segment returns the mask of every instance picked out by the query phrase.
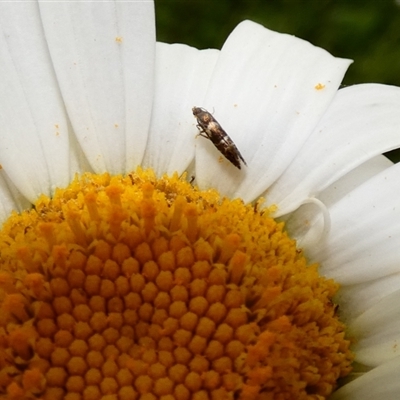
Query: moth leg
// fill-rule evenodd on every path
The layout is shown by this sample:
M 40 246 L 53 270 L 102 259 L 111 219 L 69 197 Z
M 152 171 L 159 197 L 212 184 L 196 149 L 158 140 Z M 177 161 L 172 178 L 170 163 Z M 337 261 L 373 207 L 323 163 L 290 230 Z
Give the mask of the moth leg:
M 196 136 L 196 138 L 199 136 L 203 137 L 207 139 L 209 139 L 209 137 L 206 132 L 201 125 L 196 125 L 197 129 L 198 127 L 199 132 Z
M 203 133 L 206 133 L 203 131 L 204 132 L 200 132 L 196 135 L 196 139 L 198 136 L 204 137 L 202 138 L 210 139 L 208 135 Z

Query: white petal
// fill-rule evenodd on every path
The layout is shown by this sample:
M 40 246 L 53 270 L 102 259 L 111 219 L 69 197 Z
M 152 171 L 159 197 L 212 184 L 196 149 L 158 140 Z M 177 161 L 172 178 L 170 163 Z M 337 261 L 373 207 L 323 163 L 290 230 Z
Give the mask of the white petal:
M 154 169 L 159 176 L 165 173 L 171 174 L 176 171 L 180 173 L 186 170 L 189 164 L 193 160 L 195 149 L 195 137 L 198 132 L 195 126 L 195 120 L 191 109 L 203 99 L 213 70 L 219 54 L 218 50 L 205 50 L 201 51 L 185 45 L 177 44 L 172 45 L 161 43 L 156 43 L 155 90 L 151 127 L 143 165 Z
M 85 155 L 96 172 L 107 171 L 111 173 L 119 173 L 132 170 L 142 159 L 147 139 L 147 135 L 150 119 L 153 88 L 153 71 L 155 38 L 153 1 L 133 2 L 60 2 L 53 1 L 39 3 L 47 40 L 55 70 L 71 122 Z
M 388 295 L 399 289 L 400 285 L 400 270 L 399 272 L 392 274 L 370 281 L 352 285 L 341 285 L 338 293 L 336 297 L 336 302 L 340 305 L 341 317 L 346 322 L 350 322 Z
M 0 23 L 2 31 L 0 39 L 0 147 L 0 162 L 10 178 L 23 194 L 33 203 L 42 192 L 50 196 L 57 186 L 65 186 L 70 179 L 69 154 L 69 133 L 65 111 L 52 67 L 41 25 L 38 6 L 36 2 L 8 3 L 0 2 Z
M 331 207 L 336 202 L 345 196 L 351 191 L 372 177 L 392 166 L 394 164 L 389 159 L 382 155 L 378 155 L 355 168 L 323 190 L 318 197 L 327 207 Z
M 362 314 L 348 324 L 348 336 L 358 338 L 353 349 L 356 355 L 356 361 L 362 364 L 370 366 L 377 366 L 395 357 L 400 355 L 400 290 L 399 290 L 387 296 L 375 304 Z
M 379 399 L 386 400 L 398 400 L 400 391 L 400 380 L 398 376 L 400 368 L 400 357 L 396 357 L 396 358 L 375 368 L 342 387 L 329 398 L 331 400 L 375 400 Z
M 335 58 L 325 51 L 293 36 L 275 33 L 249 21 L 245 21 L 234 30 L 223 47 L 203 103 L 198 105 L 214 112 L 214 116 L 234 141 L 249 166 L 239 170 L 224 159 L 220 162 L 220 155 L 207 140 L 200 140 L 196 148 L 196 177 L 201 187 L 215 187 L 230 197 L 240 196 L 246 201 L 253 200 L 278 178 L 295 156 L 325 111 L 335 94 L 350 61 Z
M 310 198 L 305 200 L 301 206 L 294 212 L 279 218 L 280 221 L 284 221 L 286 230 L 288 231 L 291 237 L 297 241 L 297 246 L 304 249 L 306 251 L 309 249 L 319 245 L 324 239 L 329 232 L 331 227 L 331 219 L 329 211 L 323 202 L 315 198 Z
M 301 247 L 307 251 L 314 246 L 319 246 L 325 235 L 330 230 L 330 216 L 325 215 L 334 204 L 364 182 L 393 165 L 393 163 L 381 154 L 368 161 L 356 168 L 324 190 L 317 198 L 313 198 L 305 199 L 302 205 L 293 212 L 282 217 L 280 219 L 286 223 L 286 228 L 292 238 L 296 239 L 299 247 Z
M 340 283 L 347 285 L 370 281 L 400 271 L 400 255 L 399 251 L 400 235 L 400 209 L 397 196 L 400 192 L 400 164 L 395 164 L 358 187 L 332 206 L 330 210 L 332 225 L 331 230 L 325 241 L 317 247 L 308 249 L 308 254 L 311 260 L 321 262 L 321 273 L 331 277 Z
M 339 91 L 331 106 L 293 162 L 276 183 L 269 189 L 265 195 L 269 204 L 279 204 L 278 216 L 292 211 L 298 207 L 305 198 L 316 196 L 323 190 L 353 169 L 367 160 L 377 155 L 400 146 L 400 137 L 399 133 L 400 121 L 400 88 L 382 85 L 368 84 L 345 88 Z
M 30 203 L 18 190 L 9 178 L 3 169 L 0 169 L 0 226 L 10 215 L 12 211 L 20 212 L 30 207 Z

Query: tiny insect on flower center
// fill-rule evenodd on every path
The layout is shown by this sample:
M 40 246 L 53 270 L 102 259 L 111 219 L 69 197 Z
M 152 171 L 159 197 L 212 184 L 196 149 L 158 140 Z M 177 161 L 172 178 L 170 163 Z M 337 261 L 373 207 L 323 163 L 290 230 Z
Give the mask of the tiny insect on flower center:
M 12 215 L 5 223 L 0 234 L 0 393 L 10 399 L 30 398 L 95 400 L 100 399 L 222 399 L 327 398 L 335 388 L 337 380 L 349 372 L 352 359 L 348 341 L 344 337 L 344 327 L 337 317 L 332 299 L 337 289 L 336 283 L 319 276 L 317 265 L 309 265 L 283 229 L 283 224 L 272 220 L 267 209 L 262 211 L 241 201 L 221 198 L 214 190 L 200 191 L 176 175 L 157 179 L 153 172 L 139 170 L 125 177 L 87 174 L 75 179 L 66 189 L 58 190 L 52 199 L 42 196 L 31 210 Z

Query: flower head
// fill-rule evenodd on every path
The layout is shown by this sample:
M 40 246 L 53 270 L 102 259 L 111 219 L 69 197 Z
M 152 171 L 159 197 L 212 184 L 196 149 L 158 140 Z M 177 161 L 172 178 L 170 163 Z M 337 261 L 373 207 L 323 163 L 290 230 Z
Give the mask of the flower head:
M 198 191 L 177 177 L 157 180 L 154 175 L 140 171 L 129 176 L 85 175 L 64 190 L 58 190 L 52 200 L 39 199 L 33 211 L 11 217 L 4 226 L 1 239 L 2 247 L 4 294 L 2 305 L 4 336 L 3 352 L 20 367 L 20 372 L 3 374 L 1 384 L 11 398 L 21 391 L 26 395 L 40 394 L 45 398 L 78 398 L 99 399 L 109 394 L 127 400 L 145 394 L 158 398 L 166 396 L 188 400 L 193 392 L 199 398 L 229 398 L 234 392 L 243 399 L 252 399 L 263 393 L 273 397 L 283 393 L 293 398 L 301 398 L 310 394 L 326 397 L 335 386 L 337 379 L 349 372 L 352 359 L 348 341 L 344 339 L 344 325 L 339 322 L 331 299 L 338 287 L 333 282 L 319 276 L 316 265 L 307 266 L 305 258 L 279 224 L 268 216 L 268 210 L 254 212 L 253 206 L 244 206 L 242 202 L 222 199 L 213 191 Z
M 60 3 L 1 4 L 1 53 L 2 84 L 1 180 L 3 229 L 0 234 L 0 394 L 9 399 L 230 399 L 326 399 L 337 387 L 337 380 L 350 372 L 353 358 L 349 343 L 353 343 L 355 374 L 363 375 L 334 392 L 334 398 L 396 397 L 393 371 L 400 361 L 396 358 L 398 277 L 396 243 L 400 235 L 393 193 L 400 189 L 397 168 L 378 155 L 399 145 L 399 89 L 371 84 L 336 91 L 350 61 L 338 59 L 302 40 L 275 33 L 248 21 L 238 25 L 221 50 L 198 50 L 182 45 L 155 44 L 152 2 Z M 196 105 L 212 110 L 247 162 L 240 171 L 223 158 L 210 142 L 198 137 L 191 109 Z M 369 383 L 369 376 L 387 380 L 388 384 L 377 388 Z M 298 248 L 285 229 L 292 233 L 305 252 Z M 349 325 L 347 335 L 338 315 Z

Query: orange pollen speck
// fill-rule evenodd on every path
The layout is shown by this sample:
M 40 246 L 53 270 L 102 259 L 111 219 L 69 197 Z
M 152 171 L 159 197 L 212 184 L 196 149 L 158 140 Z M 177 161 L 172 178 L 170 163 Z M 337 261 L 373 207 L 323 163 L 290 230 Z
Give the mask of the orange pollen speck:
M 309 265 L 283 229 L 283 225 L 269 217 L 270 209 L 260 211 L 237 200 L 223 199 L 213 190 L 201 192 L 176 175 L 157 179 L 151 171 L 139 170 L 126 177 L 88 174 L 76 179 L 65 190 L 58 189 L 53 199 L 42 196 L 31 210 L 12 215 L 4 224 L 0 236 L 0 399 L 87 400 L 145 400 L 236 399 L 240 400 L 295 399 L 325 399 L 335 389 L 337 380 L 350 372 L 352 359 L 348 340 L 344 339 L 344 326 L 337 318 L 332 298 L 337 290 L 336 283 L 319 276 L 317 265 Z

